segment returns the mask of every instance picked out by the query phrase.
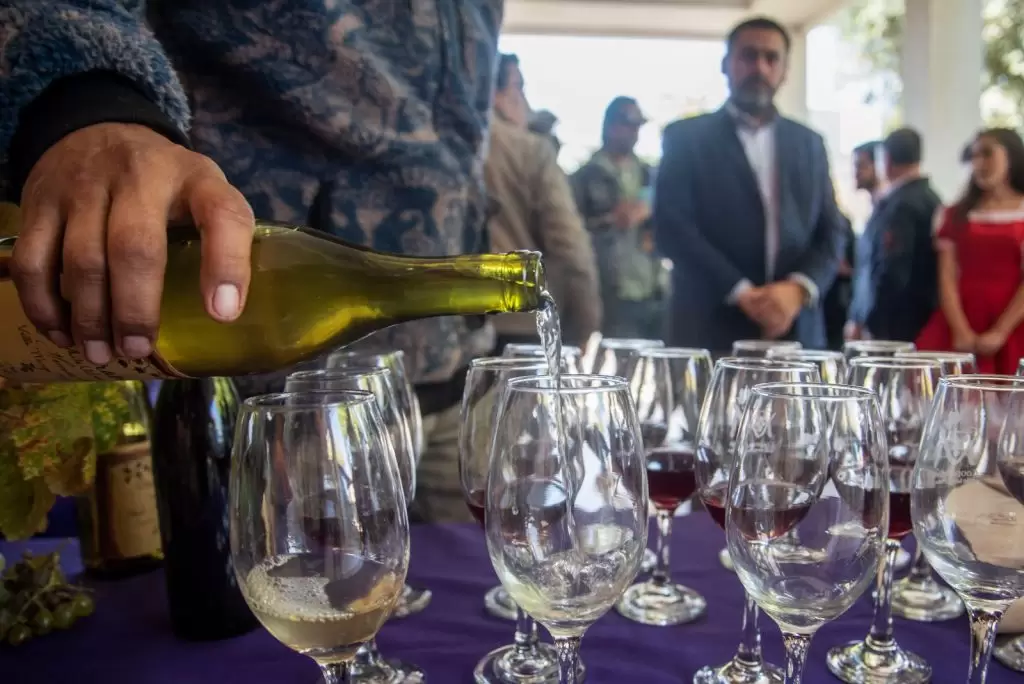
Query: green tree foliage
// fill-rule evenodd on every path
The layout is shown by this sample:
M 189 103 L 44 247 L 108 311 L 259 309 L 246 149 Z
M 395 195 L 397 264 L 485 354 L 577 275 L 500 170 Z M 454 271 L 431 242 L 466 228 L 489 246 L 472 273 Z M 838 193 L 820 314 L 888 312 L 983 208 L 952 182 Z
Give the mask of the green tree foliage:
M 1018 127 L 1023 123 L 1024 97 L 1024 0 L 985 0 L 983 14 L 984 18 L 983 35 L 985 44 L 982 106 L 986 124 Z M 872 71 L 883 76 L 882 85 L 872 96 L 895 100 L 898 95 L 898 82 L 904 22 L 904 4 L 902 0 L 854 0 L 837 16 L 837 23 L 847 39 L 854 45 Z

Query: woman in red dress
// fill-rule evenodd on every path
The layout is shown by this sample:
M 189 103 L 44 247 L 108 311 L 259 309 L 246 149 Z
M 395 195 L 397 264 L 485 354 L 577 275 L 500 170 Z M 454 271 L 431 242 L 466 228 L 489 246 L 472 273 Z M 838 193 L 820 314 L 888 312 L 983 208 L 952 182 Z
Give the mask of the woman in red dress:
M 962 197 L 954 206 L 943 209 L 936 221 L 935 242 L 938 258 L 940 308 L 918 336 L 917 347 L 922 350 L 974 352 L 977 356 L 979 373 L 1014 374 L 1024 353 L 1024 286 L 1022 266 L 1024 251 L 1024 143 L 1016 132 L 1009 129 L 990 129 L 979 133 L 972 147 L 972 176 Z

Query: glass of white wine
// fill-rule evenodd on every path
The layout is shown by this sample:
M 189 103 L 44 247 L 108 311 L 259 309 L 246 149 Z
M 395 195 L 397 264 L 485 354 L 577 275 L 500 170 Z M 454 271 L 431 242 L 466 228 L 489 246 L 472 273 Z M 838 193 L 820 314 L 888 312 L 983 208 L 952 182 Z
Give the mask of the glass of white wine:
M 406 505 L 394 452 L 372 393 L 317 391 L 257 396 L 245 401 L 238 423 L 233 456 L 230 494 L 232 563 L 246 602 L 266 629 L 286 646 L 313 659 L 320 666 L 325 684 L 347 683 L 349 666 L 361 645 L 371 641 L 394 608 L 401 592 L 409 562 L 409 528 Z
M 564 375 L 557 379 L 547 376 L 513 378 L 508 382 L 492 444 L 484 518 L 489 552 L 496 573 L 514 601 L 551 633 L 558 651 L 561 684 L 577 684 L 580 642 L 586 630 L 613 606 L 637 574 L 648 536 L 648 501 L 645 456 L 636 412 L 625 379 L 587 375 Z

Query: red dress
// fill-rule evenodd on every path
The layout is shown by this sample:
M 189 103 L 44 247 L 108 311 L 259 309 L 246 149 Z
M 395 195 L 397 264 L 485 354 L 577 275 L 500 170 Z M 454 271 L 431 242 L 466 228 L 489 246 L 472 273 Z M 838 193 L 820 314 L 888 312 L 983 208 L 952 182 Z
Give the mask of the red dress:
M 959 270 L 959 292 L 963 309 L 971 328 L 978 334 L 988 331 L 997 321 L 1022 283 L 1022 260 L 1024 253 L 1024 206 L 1020 210 L 972 212 L 966 223 L 956 220 L 948 209 L 943 211 L 937 222 L 936 245 L 937 250 L 955 249 Z M 978 373 L 1016 374 L 1019 361 L 1024 355 L 1024 325 L 1018 325 L 1002 348 L 994 356 L 978 357 Z M 952 335 L 944 314 L 939 309 L 932 317 L 920 334 L 916 342 L 918 349 L 932 351 L 952 351 Z

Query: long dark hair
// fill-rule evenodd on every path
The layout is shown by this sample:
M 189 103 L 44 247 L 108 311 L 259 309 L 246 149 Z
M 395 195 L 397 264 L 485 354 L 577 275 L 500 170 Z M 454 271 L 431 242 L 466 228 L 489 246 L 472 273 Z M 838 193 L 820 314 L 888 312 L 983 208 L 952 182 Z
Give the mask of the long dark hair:
M 1024 142 L 1016 131 L 1008 128 L 990 128 L 979 132 L 975 138 L 974 144 L 983 138 L 988 138 L 1001 147 L 1006 151 L 1008 162 L 1008 184 L 1018 193 L 1024 195 Z M 972 173 L 966 189 L 952 209 L 953 217 L 959 222 L 966 222 L 971 211 L 976 208 L 985 193 L 978 185 Z

